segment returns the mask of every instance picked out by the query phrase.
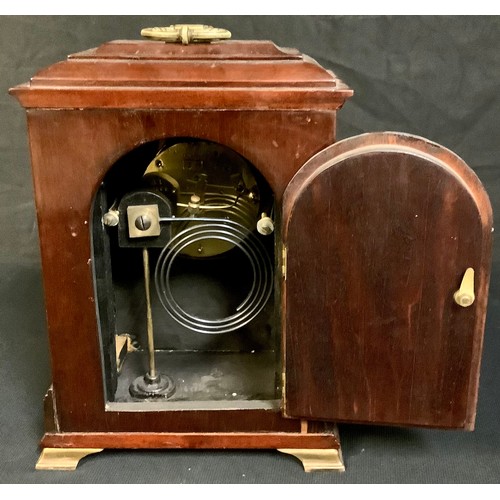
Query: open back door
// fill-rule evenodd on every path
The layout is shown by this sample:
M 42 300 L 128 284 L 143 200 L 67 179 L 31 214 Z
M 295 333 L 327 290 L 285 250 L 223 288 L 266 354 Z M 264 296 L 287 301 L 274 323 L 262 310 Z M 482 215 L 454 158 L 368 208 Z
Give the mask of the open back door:
M 363 135 L 340 142 L 322 151 L 306 163 L 287 187 L 283 203 L 283 241 L 286 253 L 283 287 L 284 379 L 283 412 L 288 417 L 352 422 L 473 429 L 474 423 L 490 267 L 492 220 L 490 203 L 479 180 L 461 159 L 443 147 L 414 136 L 392 133 L 376 133 Z

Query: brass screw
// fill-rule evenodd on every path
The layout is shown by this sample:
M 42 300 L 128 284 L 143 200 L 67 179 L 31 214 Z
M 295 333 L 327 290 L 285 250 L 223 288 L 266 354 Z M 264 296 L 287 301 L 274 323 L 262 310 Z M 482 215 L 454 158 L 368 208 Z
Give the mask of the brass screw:
M 136 228 L 142 231 L 147 231 L 151 226 L 151 218 L 147 215 L 140 215 L 140 216 L 136 218 L 135 223 Z

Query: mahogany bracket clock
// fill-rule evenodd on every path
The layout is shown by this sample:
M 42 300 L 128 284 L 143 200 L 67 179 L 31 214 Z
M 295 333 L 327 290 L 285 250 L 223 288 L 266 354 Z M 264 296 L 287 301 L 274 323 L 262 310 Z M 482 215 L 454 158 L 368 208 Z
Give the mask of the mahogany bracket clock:
M 491 256 L 492 213 L 488 197 L 474 172 L 450 150 L 422 138 L 400 133 L 370 133 L 336 142 L 336 113 L 353 93 L 340 79 L 307 56 L 266 41 L 231 41 L 227 32 L 196 25 L 144 30 L 148 40 L 116 41 L 74 55 L 37 73 L 30 82 L 10 90 L 26 109 L 40 240 L 53 380 L 45 399 L 45 432 L 38 469 L 74 469 L 82 456 L 108 448 L 225 448 L 276 449 L 300 458 L 306 470 L 344 469 L 336 425 L 343 422 L 472 430 L 474 425 Z

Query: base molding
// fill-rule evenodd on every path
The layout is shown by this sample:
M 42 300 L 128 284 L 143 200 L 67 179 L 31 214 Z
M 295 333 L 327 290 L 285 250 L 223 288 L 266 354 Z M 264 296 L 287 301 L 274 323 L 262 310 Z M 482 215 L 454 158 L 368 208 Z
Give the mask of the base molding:
M 318 470 L 344 470 L 338 436 L 333 426 L 320 432 L 309 432 L 304 428 L 299 432 L 262 432 L 232 433 L 228 432 L 204 433 L 168 433 L 146 432 L 50 432 L 45 434 L 41 443 L 43 449 L 36 465 L 36 470 L 75 470 L 80 460 L 88 455 L 100 452 L 105 449 L 275 449 L 283 453 L 293 455 L 301 461 L 306 472 Z
M 42 448 L 89 448 L 93 449 L 114 448 L 129 448 L 133 449 L 146 448 L 152 449 L 165 448 L 218 449 L 276 449 L 280 448 L 305 449 L 337 449 L 341 446 L 338 439 L 334 432 L 308 433 L 266 432 L 249 432 L 177 433 L 135 432 L 93 432 L 69 433 L 61 432 L 59 433 L 46 433 L 41 442 Z

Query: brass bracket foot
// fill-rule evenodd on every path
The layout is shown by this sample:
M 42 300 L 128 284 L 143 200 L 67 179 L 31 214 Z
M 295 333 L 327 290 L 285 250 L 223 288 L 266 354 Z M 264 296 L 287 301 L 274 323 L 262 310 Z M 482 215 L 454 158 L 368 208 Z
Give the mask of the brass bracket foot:
M 61 470 L 68 471 L 76 469 L 80 460 L 88 455 L 103 451 L 103 449 L 91 448 L 44 448 L 35 467 L 38 470 Z
M 305 472 L 310 472 L 322 470 L 335 470 L 343 473 L 345 469 L 340 449 L 278 449 L 279 452 L 289 454 L 294 456 L 302 462 Z

